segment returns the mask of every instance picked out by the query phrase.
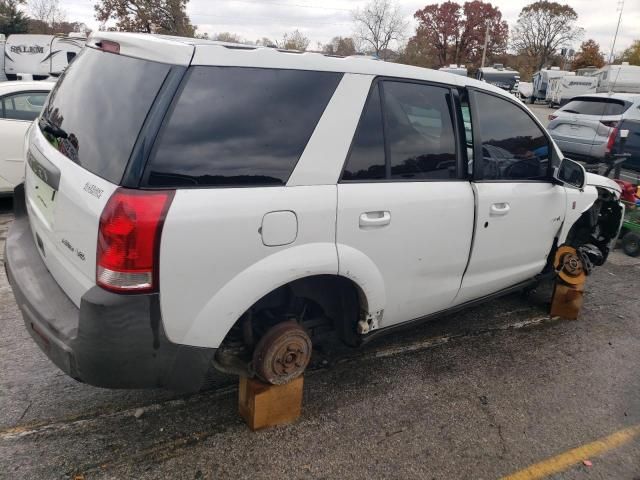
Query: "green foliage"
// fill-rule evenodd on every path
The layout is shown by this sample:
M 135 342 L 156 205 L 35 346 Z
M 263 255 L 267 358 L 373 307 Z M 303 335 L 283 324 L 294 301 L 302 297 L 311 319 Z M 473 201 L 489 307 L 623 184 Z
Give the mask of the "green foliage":
M 24 5 L 25 0 L 0 0 L 0 33 L 7 35 L 22 33 L 27 33 L 28 29 L 28 23 L 29 19 L 23 12 L 19 10 L 19 6 Z
M 635 65 L 640 66 L 640 40 L 635 40 L 630 47 L 625 50 L 622 55 L 622 61 L 630 62 L 630 65 Z

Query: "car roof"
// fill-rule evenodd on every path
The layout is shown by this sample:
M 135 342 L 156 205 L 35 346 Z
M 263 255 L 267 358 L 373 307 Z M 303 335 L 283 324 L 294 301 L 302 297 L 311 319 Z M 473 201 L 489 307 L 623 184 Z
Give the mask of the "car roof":
M 24 91 L 39 90 L 48 91 L 52 89 L 55 84 L 54 82 L 42 81 L 7 81 L 3 82 L 0 82 L 0 94 L 4 94 L 17 92 Z
M 120 54 L 128 56 L 177 65 L 238 66 L 243 67 L 309 70 L 393 77 L 436 82 L 456 86 L 472 86 L 507 97 L 514 98 L 503 90 L 490 84 L 467 77 L 447 72 L 382 61 L 363 56 L 338 57 L 316 52 L 302 52 L 259 46 L 239 44 L 200 39 L 151 34 L 98 31 L 92 34 L 87 43 L 88 46 L 99 48 L 102 39 L 120 44 Z

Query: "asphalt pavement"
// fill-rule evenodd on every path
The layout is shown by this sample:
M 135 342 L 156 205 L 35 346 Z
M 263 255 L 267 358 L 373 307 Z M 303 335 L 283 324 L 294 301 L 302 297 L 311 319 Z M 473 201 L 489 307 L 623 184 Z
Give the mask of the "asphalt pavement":
M 640 479 L 640 303 L 638 299 L 640 262 L 617 251 L 588 280 L 583 311 L 578 321 L 550 320 L 547 315 L 551 289 L 546 284 L 528 296 L 512 295 L 374 342 L 358 350 L 336 348 L 316 357 L 313 370 L 305 376 L 303 416 L 294 424 L 251 433 L 237 414 L 237 392 L 233 378 L 221 377 L 212 391 L 188 396 L 160 390 L 104 390 L 73 381 L 55 368 L 28 336 L 3 271 L 0 278 L 0 479 L 130 478 L 151 479 L 292 478 L 361 479 L 368 478 L 473 479 L 499 478 L 532 467 L 512 478 L 541 478 L 547 473 L 558 479 Z M 0 202 L 0 248 L 11 220 L 10 202 Z

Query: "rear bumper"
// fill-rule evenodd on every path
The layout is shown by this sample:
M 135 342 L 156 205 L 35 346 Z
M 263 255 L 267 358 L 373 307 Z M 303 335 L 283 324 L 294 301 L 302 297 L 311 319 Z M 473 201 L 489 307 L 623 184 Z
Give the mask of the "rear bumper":
M 22 184 L 14 190 L 16 217 L 9 231 L 5 246 L 5 269 L 27 329 L 37 344 L 55 365 L 71 377 L 92 385 L 110 388 L 139 388 L 162 387 L 183 391 L 196 391 L 204 385 L 216 349 L 180 345 L 169 342 L 163 329 L 158 294 L 136 295 L 120 295 L 108 292 L 96 286 L 82 297 L 80 308 L 76 307 L 58 285 L 45 266 L 34 242 L 24 204 L 24 190 Z

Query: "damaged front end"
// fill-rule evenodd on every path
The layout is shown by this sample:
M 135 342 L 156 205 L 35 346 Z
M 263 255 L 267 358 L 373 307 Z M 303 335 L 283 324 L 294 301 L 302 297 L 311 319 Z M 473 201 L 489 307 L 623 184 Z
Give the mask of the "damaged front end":
M 617 238 L 621 227 L 624 214 L 624 206 L 620 200 L 620 189 L 614 181 L 598 175 L 587 174 L 587 183 L 597 188 L 598 198 L 588 210 L 584 212 L 572 228 L 567 236 L 566 245 L 574 247 L 580 256 L 587 274 L 591 271 L 592 267 L 604 264 Z

